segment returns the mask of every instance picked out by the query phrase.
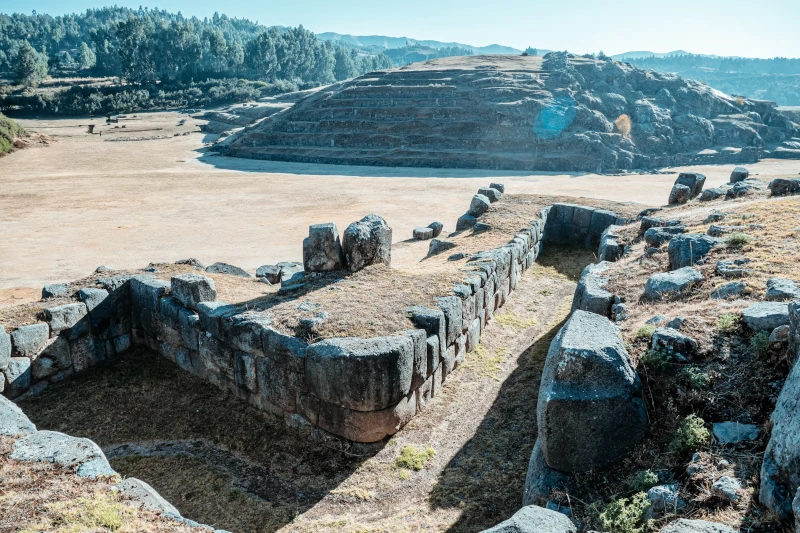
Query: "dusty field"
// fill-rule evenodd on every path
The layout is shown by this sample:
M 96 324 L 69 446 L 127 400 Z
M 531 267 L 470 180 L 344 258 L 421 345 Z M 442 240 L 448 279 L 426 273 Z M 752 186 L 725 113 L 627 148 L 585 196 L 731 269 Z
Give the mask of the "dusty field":
M 666 200 L 675 175 L 640 175 L 605 177 L 593 175 L 553 175 L 457 170 L 372 168 L 276 163 L 218 157 L 207 151 L 207 143 L 217 137 L 198 133 L 197 123 L 185 115 L 171 112 L 143 114 L 109 127 L 100 119 L 20 120 L 25 129 L 53 135 L 57 140 L 48 147 L 25 149 L 0 160 L 0 305 L 18 303 L 37 295 L 41 285 L 84 277 L 101 264 L 122 268 L 139 268 L 153 261 L 171 261 L 194 256 L 207 263 L 224 260 L 252 271 L 260 265 L 285 260 L 300 260 L 308 224 L 335 221 L 341 232 L 349 223 L 373 212 L 384 216 L 393 228 L 396 243 L 410 238 L 412 228 L 438 219 L 451 231 L 477 188 L 495 180 L 504 182 L 509 193 L 557 194 L 659 205 Z M 796 175 L 800 163 L 788 161 L 769 161 L 750 167 L 753 172 Z M 395 247 L 395 266 L 417 262 L 426 243 Z M 709 177 L 708 187 L 726 182 L 731 167 L 697 167 Z M 114 138 L 165 137 L 157 140 L 106 142 Z M 94 122 L 103 136 L 85 134 L 88 123 Z

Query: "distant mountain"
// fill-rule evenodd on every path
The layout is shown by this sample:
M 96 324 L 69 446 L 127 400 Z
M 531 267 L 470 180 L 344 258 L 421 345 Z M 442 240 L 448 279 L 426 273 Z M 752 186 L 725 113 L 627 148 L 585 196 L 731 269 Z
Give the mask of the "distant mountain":
M 325 32 L 316 35 L 319 39 L 333 41 L 358 47 L 369 48 L 373 47 L 385 49 L 395 49 L 418 45 L 434 49 L 459 47 L 469 49 L 476 55 L 501 54 L 519 54 L 523 51 L 512 47 L 495 44 L 480 47 L 454 42 L 443 42 L 432 40 L 420 40 L 404 37 L 394 37 L 373 35 L 369 36 L 355 36 L 347 34 L 340 34 L 333 32 Z M 551 50 L 540 49 L 540 53 L 546 53 Z
M 631 51 L 611 56 L 614 60 L 626 61 L 634 59 L 655 58 L 659 59 L 664 58 L 668 58 L 678 56 L 686 56 L 686 55 L 698 57 L 717 59 L 730 56 L 724 56 L 701 54 L 695 54 L 682 50 L 678 50 L 666 53 L 657 53 L 649 51 Z

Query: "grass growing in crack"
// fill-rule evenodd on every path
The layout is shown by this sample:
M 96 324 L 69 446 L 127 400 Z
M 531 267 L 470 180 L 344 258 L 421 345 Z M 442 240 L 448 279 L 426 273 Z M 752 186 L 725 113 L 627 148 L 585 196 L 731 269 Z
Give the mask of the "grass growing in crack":
M 695 415 L 689 415 L 682 421 L 677 430 L 670 445 L 671 449 L 678 454 L 685 454 L 696 451 L 699 447 L 707 443 L 710 439 L 710 434 L 705 425 L 705 421 L 701 418 Z
M 395 465 L 399 468 L 410 470 L 418 471 L 422 469 L 427 461 L 433 458 L 436 454 L 435 450 L 431 447 L 427 447 L 423 449 L 410 445 L 406 445 L 402 450 L 400 455 L 396 460 Z

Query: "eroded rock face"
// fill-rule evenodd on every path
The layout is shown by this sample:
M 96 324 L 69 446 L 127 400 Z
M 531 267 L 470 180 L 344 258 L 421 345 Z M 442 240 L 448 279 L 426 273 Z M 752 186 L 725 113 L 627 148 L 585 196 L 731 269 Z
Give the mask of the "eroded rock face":
M 347 267 L 352 273 L 374 264 L 385 263 L 388 267 L 391 263 L 391 253 L 392 231 L 383 218 L 377 215 L 372 214 L 366 216 L 359 221 L 349 225 L 343 235 L 342 247 Z
M 642 386 L 619 335 L 619 329 L 607 319 L 599 315 L 578 310 L 574 312 L 551 344 L 543 371 L 538 400 L 537 419 L 542 452 L 548 465 L 553 468 L 568 472 L 577 472 L 608 467 L 622 460 L 643 436 L 647 426 L 647 419 L 642 394 Z

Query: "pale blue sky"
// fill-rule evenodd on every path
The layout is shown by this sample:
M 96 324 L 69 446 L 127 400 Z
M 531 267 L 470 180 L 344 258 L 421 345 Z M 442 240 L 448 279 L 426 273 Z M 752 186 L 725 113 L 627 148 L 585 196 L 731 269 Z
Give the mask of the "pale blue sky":
M 549 0 L 395 0 L 391 2 L 371 0 L 269 0 L 263 1 L 151 0 L 0 0 L 0 13 L 39 11 L 54 14 L 61 14 L 114 3 L 135 8 L 141 5 L 181 12 L 185 15 L 210 16 L 216 11 L 234 16 L 251 18 L 267 25 L 303 26 L 315 32 L 331 31 L 359 35 L 383 35 L 460 42 L 479 46 L 497 43 L 522 48 L 527 46 L 585 52 L 602 50 L 609 54 L 638 50 L 664 52 L 681 49 L 696 53 L 758 57 L 800 57 L 800 0 L 766 0 L 754 1 L 732 0 Z

